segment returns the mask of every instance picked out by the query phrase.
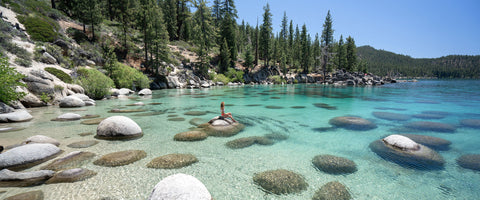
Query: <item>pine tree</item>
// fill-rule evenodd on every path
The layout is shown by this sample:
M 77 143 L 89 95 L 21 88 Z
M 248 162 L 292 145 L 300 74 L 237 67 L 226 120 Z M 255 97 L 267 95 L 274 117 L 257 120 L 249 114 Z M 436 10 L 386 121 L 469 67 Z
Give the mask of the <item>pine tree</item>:
M 212 16 L 214 21 L 214 25 L 217 27 L 219 26 L 222 19 L 223 14 L 221 12 L 221 4 L 220 0 L 214 0 L 213 5 L 212 12 Z
M 187 41 L 190 39 L 191 30 L 190 13 L 189 5 L 187 4 L 188 0 L 177 0 L 176 10 L 177 12 L 176 17 L 177 15 L 177 32 L 178 40 L 182 40 Z
M 330 11 L 328 11 L 325 21 L 323 25 L 323 29 L 321 39 L 322 44 L 323 60 L 323 72 L 324 82 L 326 76 L 327 66 L 329 62 L 329 60 L 331 56 L 331 46 L 333 42 L 333 35 L 334 31 L 332 28 L 332 19 L 330 13 Z
M 231 62 L 230 57 L 230 50 L 227 43 L 226 39 L 224 39 L 222 44 L 220 48 L 220 56 L 219 54 L 220 59 L 219 64 L 220 72 L 223 73 L 227 72 L 229 67 L 230 67 Z
M 122 25 L 118 27 L 121 29 L 122 35 L 121 34 L 122 47 L 125 53 L 125 55 L 128 54 L 129 49 L 129 45 L 128 42 L 130 39 L 130 30 L 134 23 L 136 9 L 138 8 L 138 4 L 136 0 L 119 0 L 114 4 L 115 8 L 116 9 L 114 10 L 118 12 L 117 16 Z
M 356 47 L 354 39 L 350 36 L 346 39 L 346 61 L 346 69 L 349 71 L 355 71 L 356 69 L 357 62 Z
M 246 48 L 245 55 L 245 64 L 244 62 L 245 67 L 250 68 L 253 66 L 254 59 L 251 50 L 252 52 L 251 47 L 249 44 Z
M 263 22 L 260 33 L 260 47 L 262 54 L 263 59 L 264 58 L 265 62 L 265 66 L 268 66 L 270 58 L 271 49 L 270 45 L 271 45 L 272 25 L 272 15 L 270 12 L 270 8 L 268 2 L 264 8 L 263 21 Z
M 76 17 L 83 23 L 83 28 L 85 33 L 85 25 L 91 25 L 92 37 L 92 41 L 95 41 L 95 26 L 99 24 L 102 20 L 102 16 L 100 6 L 100 1 L 98 0 L 77 0 L 76 3 L 73 8 Z
M 195 44 L 199 46 L 198 54 L 200 61 L 200 70 L 205 76 L 208 72 L 208 68 L 209 58 L 208 54 L 210 50 L 214 45 L 215 37 L 216 37 L 215 33 L 215 29 L 213 25 L 213 21 L 212 16 L 210 10 L 206 5 L 206 0 L 200 0 L 197 2 L 195 2 L 196 11 L 194 15 L 193 20 L 195 25 L 193 29 L 194 34 L 193 35 Z
M 346 51 L 345 46 L 343 40 L 343 35 L 341 35 L 339 40 L 338 43 L 335 58 L 335 63 L 338 69 L 347 69 L 346 66 L 347 61 L 346 58 Z
M 236 24 L 237 12 L 234 4 L 234 0 L 224 0 L 221 4 L 220 10 L 220 14 L 222 14 L 222 21 L 221 26 L 220 41 L 226 40 L 224 41 L 226 41 L 229 48 L 230 62 L 230 66 L 233 66 L 235 61 L 237 60 L 237 39 L 236 41 L 237 34 L 236 36 L 237 29 Z
M 307 31 L 307 29 L 305 23 L 302 27 L 301 36 L 300 35 L 301 57 L 301 65 L 303 69 L 303 73 L 306 74 L 308 74 L 309 70 L 308 71 L 310 55 L 309 54 L 309 47 L 310 45 L 308 40 Z
M 294 61 L 294 53 L 293 49 L 294 45 L 294 35 L 293 22 L 294 21 L 290 20 L 289 30 L 288 39 L 288 48 L 287 54 L 288 58 L 287 59 L 287 63 L 292 66 L 293 66 Z
M 299 69 L 298 68 L 300 64 L 301 56 L 301 44 L 300 31 L 297 23 L 295 30 L 294 43 L 292 49 L 294 55 L 293 60 L 293 65 L 295 69 Z
M 320 65 L 320 61 L 321 51 L 319 37 L 318 33 L 315 35 L 315 39 L 313 43 L 313 50 L 312 55 L 314 62 L 315 72 L 318 72 L 318 68 Z
M 169 35 L 169 39 L 172 41 L 178 39 L 178 35 L 177 16 L 177 11 L 176 0 L 163 0 L 162 7 L 162 8 L 164 15 L 164 21 Z

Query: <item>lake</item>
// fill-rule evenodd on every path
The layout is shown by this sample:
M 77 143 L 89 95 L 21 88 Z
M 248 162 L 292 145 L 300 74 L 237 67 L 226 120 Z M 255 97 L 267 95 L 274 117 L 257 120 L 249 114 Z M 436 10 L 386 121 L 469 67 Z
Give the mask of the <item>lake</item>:
M 399 83 L 373 87 L 338 87 L 310 84 L 228 87 L 216 87 L 208 89 L 183 89 L 155 91 L 151 97 L 138 97 L 98 101 L 96 106 L 70 109 L 54 106 L 30 109 L 34 117 L 32 121 L 12 125 L 26 129 L 13 132 L 0 133 L 1 145 L 10 145 L 18 143 L 30 136 L 40 134 L 55 138 L 61 142 L 60 148 L 67 153 L 78 150 L 93 152 L 97 158 L 108 153 L 125 150 L 145 150 L 147 157 L 129 165 L 117 167 L 104 167 L 95 165 L 91 162 L 82 167 L 98 172 L 96 176 L 81 182 L 43 185 L 25 188 L 0 188 L 7 192 L 0 195 L 0 199 L 26 191 L 43 190 L 46 199 L 146 199 L 159 181 L 170 175 L 181 173 L 192 175 L 205 184 L 214 199 L 311 199 L 316 190 L 328 182 L 337 180 L 346 186 L 354 199 L 479 199 L 480 172 L 459 167 L 455 160 L 463 154 L 479 154 L 480 130 L 461 126 L 460 121 L 464 119 L 480 119 L 480 80 L 461 80 L 449 81 L 427 80 L 418 82 Z M 369 148 L 369 143 L 395 133 L 411 133 L 438 137 L 451 141 L 450 150 L 438 151 L 446 162 L 443 168 L 434 170 L 413 168 L 382 159 Z M 83 115 L 96 113 L 102 117 L 121 115 L 131 118 L 143 129 L 144 136 L 136 140 L 122 141 L 99 140 L 99 144 L 83 149 L 68 148 L 68 144 L 79 141 L 95 139 L 93 135 L 80 136 L 79 133 L 96 132 L 96 125 L 82 125 L 80 121 L 64 122 L 49 121 L 68 111 Z M 205 122 L 218 115 L 222 100 L 226 105 L 225 112 L 232 112 L 235 119 L 247 126 L 243 131 L 232 137 L 209 137 L 203 141 L 191 142 L 181 142 L 172 140 L 175 134 L 186 131 L 193 127 L 189 122 L 192 118 L 199 118 Z M 302 175 L 308 184 L 308 188 L 299 194 L 278 195 L 267 193 L 254 183 L 252 178 L 257 173 L 275 169 L 286 169 Z M 333 175 L 317 170 L 312 163 L 313 156 L 327 154 L 348 158 L 356 163 L 358 170 L 350 174 Z M 153 158 L 172 153 L 189 153 L 195 155 L 199 161 L 193 165 L 178 169 L 154 169 L 145 167 Z M 269 133 L 285 134 L 289 139 L 277 141 L 272 145 L 254 145 L 239 149 L 230 149 L 224 144 L 235 139 L 252 136 L 262 136 Z M 329 120 L 340 116 L 356 116 L 372 121 L 378 127 L 362 131 L 330 127 Z M 452 125 L 456 130 L 451 133 L 407 129 L 404 125 L 416 121 L 430 121 Z M 411 119 L 404 121 L 392 121 L 374 117 L 373 112 L 385 112 L 409 115 Z M 147 109 L 143 112 L 131 113 L 108 113 L 113 109 Z M 196 116 L 184 115 L 189 111 L 207 111 L 206 115 Z M 146 106 L 125 106 L 137 102 L 143 102 Z M 48 162 L 28 170 L 38 169 Z

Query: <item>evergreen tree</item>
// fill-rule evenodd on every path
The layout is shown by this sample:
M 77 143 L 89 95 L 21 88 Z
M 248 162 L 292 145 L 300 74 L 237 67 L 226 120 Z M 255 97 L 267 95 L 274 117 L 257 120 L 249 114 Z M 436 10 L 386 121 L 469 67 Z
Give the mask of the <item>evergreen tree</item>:
M 350 36 L 346 39 L 346 61 L 346 69 L 349 71 L 355 71 L 356 69 L 357 62 L 356 47 L 354 39 Z
M 229 67 L 230 67 L 231 62 L 230 57 L 230 51 L 226 40 L 225 38 L 220 48 L 220 52 L 219 59 L 220 57 L 219 64 L 220 72 L 223 73 L 227 72 Z
M 272 30 L 272 15 L 270 12 L 270 8 L 268 2 L 264 8 L 263 21 L 263 23 L 261 27 L 260 40 L 260 47 L 262 54 L 263 59 L 264 57 L 265 62 L 265 66 L 268 66 L 270 58 L 270 50 Z
M 309 54 L 309 47 L 310 45 L 308 40 L 307 31 L 307 29 L 305 23 L 302 27 L 301 36 L 300 36 L 301 56 L 301 65 L 303 69 L 303 73 L 306 74 L 308 74 L 309 70 L 308 71 L 310 55 Z
M 188 41 L 190 38 L 191 31 L 190 12 L 191 14 L 189 7 L 187 3 L 189 1 L 185 0 L 177 0 L 177 9 L 176 7 L 177 15 L 176 13 L 177 19 L 177 36 L 178 36 L 177 40 L 181 40 Z
M 252 68 L 254 60 L 251 50 L 251 46 L 249 44 L 246 48 L 245 55 L 245 64 L 244 62 L 245 67 L 250 68 Z
M 333 35 L 334 31 L 332 28 L 332 19 L 330 13 L 330 11 L 328 11 L 325 21 L 323 25 L 323 29 L 321 37 L 322 46 L 323 60 L 323 72 L 324 82 L 326 76 L 327 66 L 329 62 L 329 58 L 331 57 L 331 46 L 333 42 Z
M 92 41 L 95 41 L 95 26 L 99 24 L 102 20 L 102 16 L 100 6 L 100 1 L 98 0 L 76 0 L 76 3 L 73 8 L 75 15 L 83 24 L 83 31 L 86 32 L 85 27 L 86 24 L 91 25 L 92 37 Z
M 346 57 L 346 49 L 343 40 L 343 35 L 341 35 L 339 40 L 338 43 L 335 58 L 335 63 L 338 69 L 346 69 L 347 58 Z
M 224 0 L 221 4 L 220 10 L 220 14 L 222 14 L 222 21 L 220 38 L 223 43 L 223 39 L 224 40 L 226 41 L 229 48 L 230 62 L 230 66 L 233 66 L 235 61 L 237 60 L 237 43 L 236 36 L 237 38 L 236 29 L 236 24 L 237 12 L 234 4 L 234 0 Z
M 115 9 L 118 13 L 118 18 L 122 25 L 118 27 L 120 28 L 122 33 L 120 38 L 122 42 L 121 48 L 125 53 L 125 57 L 127 53 L 128 55 L 129 50 L 129 46 L 128 42 L 131 38 L 130 37 L 130 32 L 131 28 L 134 24 L 135 17 L 135 13 L 138 7 L 138 4 L 136 0 L 118 0 L 116 5 L 115 3 Z
M 314 62 L 315 72 L 318 72 L 318 68 L 320 65 L 320 61 L 321 51 L 319 37 L 318 33 L 315 35 L 315 39 L 313 43 L 313 50 L 312 54 Z
M 301 54 L 301 44 L 300 31 L 297 23 L 295 30 L 294 43 L 292 49 L 294 55 L 293 60 L 293 65 L 295 69 L 299 69 L 298 68 L 300 64 Z
M 169 39 L 172 40 L 176 40 L 178 39 L 178 35 L 177 16 L 177 11 L 176 0 L 163 0 L 162 7 L 164 15 L 164 21 L 169 35 Z
M 257 20 L 257 24 L 255 30 L 255 65 L 258 65 L 259 64 L 258 59 L 259 61 L 259 34 L 260 30 L 259 32 L 258 21 L 258 17 Z
M 214 45 L 215 37 L 216 37 L 215 33 L 215 29 L 213 25 L 213 21 L 212 16 L 210 10 L 206 5 L 206 0 L 199 0 L 194 2 L 196 9 L 197 9 L 195 13 L 193 18 L 195 26 L 194 25 L 193 32 L 194 40 L 195 44 L 199 46 L 198 54 L 200 61 L 200 70 L 205 76 L 208 72 L 208 64 L 210 60 L 208 54 L 210 50 Z
M 220 0 L 214 0 L 213 5 L 212 11 L 212 15 L 214 23 L 214 24 L 217 28 L 219 26 L 222 19 L 223 14 L 221 12 L 221 4 Z
M 287 53 L 286 53 L 288 58 L 287 59 L 287 63 L 292 66 L 293 66 L 293 60 L 294 54 L 293 56 L 294 50 L 293 52 L 294 40 L 294 33 L 293 22 L 294 21 L 290 20 L 289 31 L 288 38 L 288 42 Z

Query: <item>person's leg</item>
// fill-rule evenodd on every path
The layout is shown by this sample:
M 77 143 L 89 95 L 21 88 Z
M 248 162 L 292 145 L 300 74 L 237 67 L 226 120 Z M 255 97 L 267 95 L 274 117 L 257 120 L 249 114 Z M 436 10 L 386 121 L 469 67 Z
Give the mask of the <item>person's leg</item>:
M 225 114 L 229 116 L 227 117 L 229 117 L 234 121 L 232 122 L 237 122 L 233 117 L 231 113 L 227 113 Z

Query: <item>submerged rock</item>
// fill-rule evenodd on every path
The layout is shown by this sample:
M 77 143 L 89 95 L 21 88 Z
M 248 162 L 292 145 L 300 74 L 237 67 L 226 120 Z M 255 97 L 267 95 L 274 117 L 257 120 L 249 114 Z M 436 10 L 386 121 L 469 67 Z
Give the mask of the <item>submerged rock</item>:
M 84 180 L 92 177 L 96 175 L 97 173 L 91 170 L 80 168 L 76 168 L 72 169 L 68 169 L 57 173 L 51 178 L 45 182 L 46 184 L 61 183 L 70 183 Z
M 405 125 L 405 127 L 417 130 L 426 131 L 430 131 L 448 133 L 452 133 L 456 131 L 456 127 L 453 126 L 453 125 L 436 122 L 420 121 L 415 121 L 417 122 L 412 122 Z
M 204 123 L 205 120 L 206 122 L 206 120 L 199 118 L 192 118 L 189 122 L 191 125 L 196 126 L 197 126 Z
M 154 159 L 146 165 L 150 168 L 165 169 L 175 169 L 180 168 L 191 165 L 192 164 L 198 162 L 198 160 L 194 155 L 190 154 L 170 154 L 162 156 L 161 156 Z
M 189 175 L 179 173 L 167 177 L 161 180 L 154 188 L 148 199 L 149 200 L 211 200 L 213 199 L 211 195 L 207 189 L 204 184 L 194 177 Z
M 329 110 L 337 110 L 337 107 L 329 105 L 330 104 L 322 103 L 315 103 L 313 104 L 315 107 L 322 108 Z
M 78 114 L 72 113 L 66 113 L 64 114 L 63 114 L 54 119 L 51 120 L 54 121 L 71 121 L 78 120 L 82 119 L 82 116 Z
M 113 109 L 108 112 L 110 113 L 128 113 L 143 112 L 148 111 L 145 109 L 122 109 L 124 110 L 120 109 Z
M 174 140 L 177 141 L 200 141 L 205 139 L 209 136 L 204 132 L 202 131 L 189 131 L 185 132 L 179 133 L 174 136 Z
M 442 156 L 433 150 L 423 145 L 419 144 L 408 138 L 404 136 L 398 135 L 391 135 L 381 140 L 377 140 L 371 143 L 369 146 L 371 150 L 381 157 L 385 159 L 396 163 L 402 166 L 407 167 L 413 167 L 419 169 L 442 169 L 445 162 Z
M 329 182 L 316 191 L 312 199 L 313 200 L 349 200 L 352 198 L 346 187 L 344 185 L 337 181 L 331 181 L 333 182 Z
M 34 191 L 33 191 L 22 193 L 12 196 L 6 198 L 3 200 L 42 200 L 44 199 L 44 195 L 42 191 L 40 190 L 36 190 Z
M 284 134 L 278 133 L 269 133 L 271 134 L 266 134 L 265 137 L 269 139 L 274 140 L 280 141 L 288 139 L 289 136 Z
M 28 144 L 26 145 L 18 146 L 0 154 L 0 168 L 5 168 L 13 170 L 19 170 L 26 169 L 39 164 L 43 162 L 52 158 L 62 151 L 56 146 L 51 144 Z
M 375 112 L 371 113 L 376 117 L 382 119 L 393 121 L 406 121 L 411 119 L 411 116 L 403 114 L 396 113 L 384 112 Z
M 274 141 L 266 137 L 252 136 L 253 137 L 248 137 L 236 139 L 228 142 L 227 141 L 226 146 L 232 149 L 238 149 L 248 147 L 254 144 L 265 145 L 273 145 L 274 143 Z
M 197 116 L 207 115 L 206 114 L 208 113 L 205 111 L 187 111 L 189 112 L 185 112 L 184 115 Z
M 210 136 L 225 137 L 229 137 L 235 135 L 244 129 L 244 125 L 238 122 L 233 122 L 232 120 L 228 119 L 220 119 L 217 117 L 212 119 L 209 123 L 201 125 L 199 125 L 199 128 L 204 128 L 204 131 Z
M 465 120 L 461 120 L 460 123 L 463 126 L 471 128 L 480 129 L 480 119 L 463 119 Z
M 103 166 L 111 167 L 127 165 L 137 161 L 146 157 L 146 152 L 142 150 L 128 150 L 126 151 L 115 152 L 113 153 L 107 154 L 96 160 L 93 164 Z
M 447 150 L 451 147 L 448 146 L 452 143 L 450 141 L 440 138 L 436 137 L 423 135 L 407 134 L 400 134 L 402 135 L 409 138 L 417 143 L 424 145 L 431 148 L 435 150 Z
M 37 135 L 27 138 L 24 142 L 23 140 L 22 144 L 43 144 L 52 144 L 56 146 L 59 146 L 60 144 L 57 140 L 47 136 L 41 135 Z
M 417 114 L 413 115 L 414 118 L 425 119 L 442 119 L 446 117 L 443 115 L 434 114 L 420 113 L 422 114 Z
M 342 174 L 353 173 L 357 171 L 357 168 L 356 163 L 346 158 L 330 155 L 318 155 L 313 158 L 312 162 L 315 167 L 320 170 L 327 173 L 334 174 Z
M 6 113 L 0 114 L 0 123 L 3 122 L 22 122 L 29 121 L 34 118 L 33 117 L 28 111 L 24 110 L 15 110 L 17 111 Z
M 61 158 L 56 159 L 46 166 L 42 167 L 42 169 L 46 170 L 50 170 L 57 171 L 72 168 L 80 167 L 85 164 L 89 162 L 95 155 L 94 153 L 88 152 L 74 151 Z
M 344 116 L 342 117 L 336 117 L 329 120 L 329 124 L 333 126 L 347 129 L 352 130 L 360 130 L 362 131 L 369 130 L 373 129 L 377 127 L 375 124 L 368 120 L 358 117 Z
M 96 125 L 101 124 L 99 123 L 105 119 L 107 118 L 96 118 L 94 119 L 90 119 L 82 121 L 81 124 L 88 125 Z
M 468 155 L 463 155 L 456 160 L 457 164 L 462 167 L 468 169 L 477 170 L 475 171 L 480 171 L 480 154 L 466 154 Z
M 308 185 L 305 181 L 304 177 L 296 173 L 287 170 L 281 169 L 276 170 L 271 170 L 256 174 L 253 178 L 253 181 L 267 191 L 276 194 L 282 194 L 297 193 L 307 189 Z
M 101 121 L 97 128 L 97 133 L 96 138 L 110 140 L 136 139 L 143 135 L 142 130 L 134 121 L 127 117 L 121 116 L 113 116 L 105 119 L 106 120 Z
M 71 148 L 87 148 L 95 145 L 98 144 L 98 141 L 94 140 L 87 140 L 85 141 L 81 141 L 72 143 L 68 145 L 67 146 Z
M 25 187 L 37 185 L 44 183 L 46 180 L 53 176 L 54 172 L 55 171 L 47 170 L 43 170 L 28 172 L 16 172 L 6 169 L 4 169 L 0 171 L 0 187 Z

